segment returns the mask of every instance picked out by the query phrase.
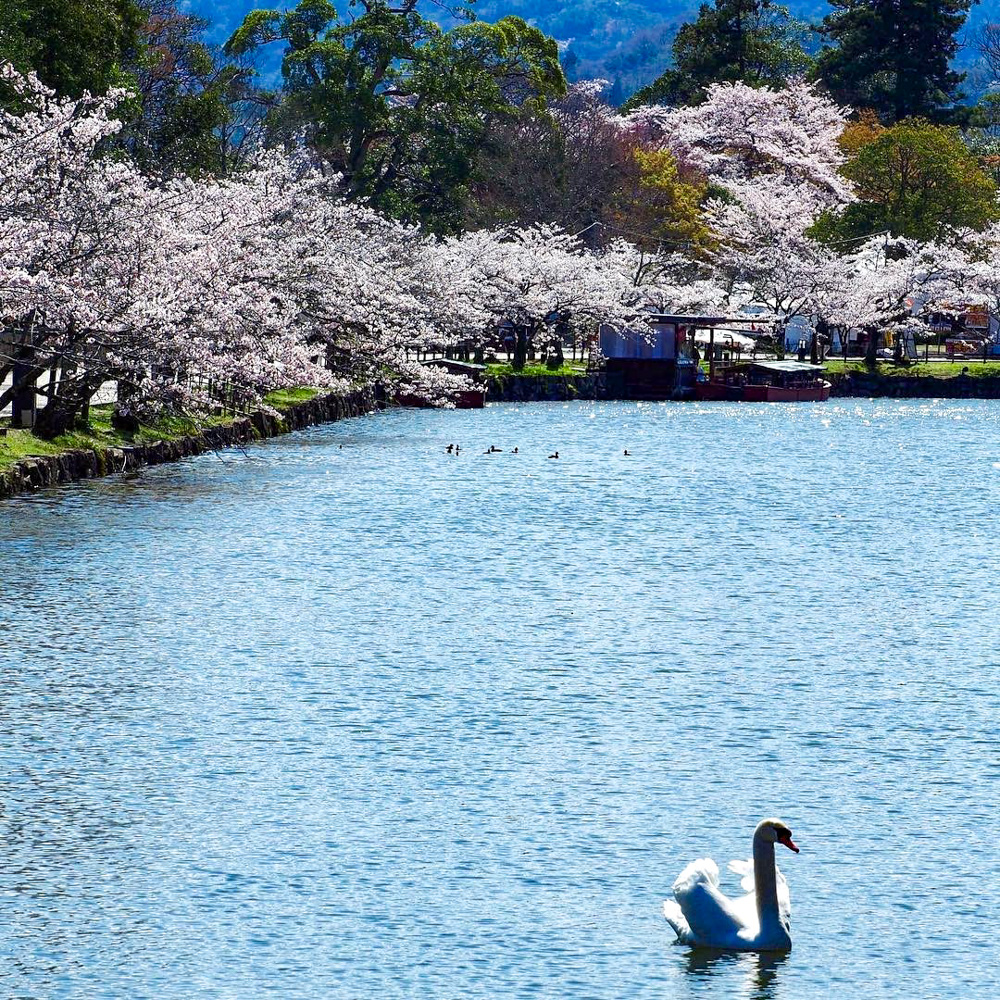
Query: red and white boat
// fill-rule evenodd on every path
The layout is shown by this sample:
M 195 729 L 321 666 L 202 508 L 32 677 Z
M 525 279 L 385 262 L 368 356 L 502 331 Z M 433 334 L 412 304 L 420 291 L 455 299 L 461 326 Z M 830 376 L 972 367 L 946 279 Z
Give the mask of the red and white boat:
M 701 401 L 794 402 L 816 402 L 829 400 L 831 384 L 821 377 L 825 372 L 824 366 L 794 361 L 760 361 L 714 367 L 708 378 L 695 382 L 695 398 Z

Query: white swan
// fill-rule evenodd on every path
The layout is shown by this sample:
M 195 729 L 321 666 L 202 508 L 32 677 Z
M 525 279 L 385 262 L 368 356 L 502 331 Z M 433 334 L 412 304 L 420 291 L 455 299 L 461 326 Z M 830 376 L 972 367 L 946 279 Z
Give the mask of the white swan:
M 778 819 L 765 819 L 756 828 L 753 839 L 753 861 L 731 862 L 728 868 L 744 877 L 741 884 L 747 894 L 736 898 L 729 898 L 720 891 L 718 866 L 710 859 L 699 859 L 686 866 L 673 884 L 674 900 L 666 900 L 663 905 L 664 915 L 676 933 L 679 942 L 698 947 L 750 951 L 786 951 L 791 948 L 790 927 L 790 898 L 787 883 L 776 867 L 774 845 L 779 842 L 797 854 L 799 849 L 792 840 L 790 829 Z

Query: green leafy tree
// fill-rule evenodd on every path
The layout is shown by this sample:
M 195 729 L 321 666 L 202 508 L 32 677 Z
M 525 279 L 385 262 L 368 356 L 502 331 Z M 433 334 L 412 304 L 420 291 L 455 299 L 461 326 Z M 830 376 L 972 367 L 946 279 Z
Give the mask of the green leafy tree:
M 23 71 L 29 67 L 29 55 L 31 47 L 25 34 L 25 26 L 27 19 L 27 10 L 23 0 L 10 0 L 0 5 L 0 62 L 12 63 L 18 70 Z
M 790 76 L 806 71 L 812 62 L 801 44 L 805 27 L 792 18 L 786 8 L 765 0 L 715 0 L 714 6 L 701 5 L 697 20 L 685 24 L 679 29 L 672 46 L 673 66 L 647 87 L 637 92 L 628 102 L 627 108 L 649 103 L 696 104 L 703 100 L 706 88 L 712 83 L 740 81 L 752 86 L 781 86 Z
M 228 174 L 239 163 L 244 149 L 255 139 L 270 95 L 254 88 L 254 71 L 246 59 L 228 60 L 201 40 L 209 22 L 179 10 L 174 0 L 149 0 L 149 17 L 141 32 L 142 46 L 133 69 L 139 105 L 124 134 L 135 160 L 144 168 L 166 174 Z
M 675 157 L 668 151 L 636 148 L 633 153 L 634 172 L 623 184 L 614 202 L 615 220 L 622 229 L 630 233 L 632 239 L 653 250 L 666 249 L 682 252 L 692 258 L 699 258 L 714 244 L 703 214 L 703 206 L 709 186 L 703 177 L 683 176 Z
M 27 42 L 26 61 L 43 82 L 64 96 L 79 97 L 85 90 L 98 95 L 105 93 L 109 87 L 129 82 L 123 65 L 134 56 L 140 44 L 140 32 L 147 18 L 145 9 L 133 0 L 14 0 L 11 9 Z
M 950 64 L 959 47 L 955 36 L 965 21 L 973 0 L 829 0 L 834 10 L 822 22 L 823 35 L 836 44 L 822 51 L 815 71 L 837 101 L 856 107 L 874 108 L 884 122 L 896 122 L 909 117 L 942 118 L 945 109 L 962 99 L 958 89 L 965 75 L 952 71 Z
M 875 138 L 861 146 L 841 171 L 854 184 L 859 200 L 838 213 L 825 213 L 814 227 L 815 236 L 838 245 L 884 231 L 925 241 L 941 239 L 967 227 L 978 231 L 1000 218 L 996 186 L 967 147 L 958 128 L 933 124 L 924 120 L 908 119 L 880 132 Z
M 418 14 L 415 0 L 392 6 L 384 0 L 361 0 L 357 16 L 342 19 L 327 0 L 302 0 L 291 12 L 252 11 L 226 45 L 226 51 L 236 56 L 272 42 L 284 43 L 283 72 L 287 97 L 272 121 L 278 134 L 303 132 L 343 178 L 347 195 L 366 198 L 397 217 L 427 221 L 442 229 L 457 226 L 475 158 L 494 119 L 512 113 L 528 98 L 562 95 L 566 86 L 556 43 L 517 17 L 506 17 L 495 23 L 471 22 L 446 31 Z

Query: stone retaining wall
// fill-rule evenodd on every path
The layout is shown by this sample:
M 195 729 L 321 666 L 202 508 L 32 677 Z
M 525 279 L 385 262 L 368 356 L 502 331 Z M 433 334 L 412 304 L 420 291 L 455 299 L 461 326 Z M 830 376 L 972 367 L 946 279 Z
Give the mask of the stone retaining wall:
M 375 393 L 369 389 L 342 395 L 329 394 L 291 405 L 280 417 L 258 411 L 227 425 L 207 428 L 200 433 L 168 441 L 159 441 L 141 445 L 88 450 L 72 450 L 57 455 L 25 458 L 0 474 L 0 499 L 38 488 L 132 470 L 145 466 L 160 464 L 213 450 L 236 446 L 309 426 L 360 415 L 376 409 Z
M 864 372 L 829 373 L 824 377 L 831 382 L 831 397 L 949 398 L 1000 398 L 1000 377 L 954 376 L 950 377 L 886 375 L 872 374 Z M 487 402 L 523 402 L 583 399 L 618 399 L 603 372 L 578 376 L 512 375 L 486 377 Z
M 831 383 L 831 396 L 845 397 L 940 398 L 1000 398 L 1000 377 L 980 377 L 962 376 L 946 377 L 924 376 L 887 376 L 862 372 L 848 372 L 825 375 Z
M 558 401 L 578 399 L 607 399 L 606 379 L 603 373 L 580 375 L 491 375 L 486 377 L 486 401 L 491 402 L 519 402 Z

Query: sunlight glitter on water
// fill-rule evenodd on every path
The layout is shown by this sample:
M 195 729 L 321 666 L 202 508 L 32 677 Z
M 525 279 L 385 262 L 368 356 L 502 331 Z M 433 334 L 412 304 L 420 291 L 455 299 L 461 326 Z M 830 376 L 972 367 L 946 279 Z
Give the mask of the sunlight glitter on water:
M 997 603 L 991 527 L 1000 492 L 995 445 L 1000 406 L 989 402 L 844 401 L 825 406 L 558 404 L 494 406 L 480 412 L 394 411 L 289 436 L 252 448 L 5 503 L 0 607 L 17 610 L 5 626 L 0 724 L 0 892 L 4 899 L 3 995 L 41 997 L 628 997 L 879 998 L 932 996 L 992 999 L 999 906 Z M 792 886 L 794 951 L 782 959 L 691 954 L 673 944 L 659 907 L 680 867 L 697 856 L 748 857 L 754 823 L 768 813 L 787 819 L 803 849 L 782 866 Z

